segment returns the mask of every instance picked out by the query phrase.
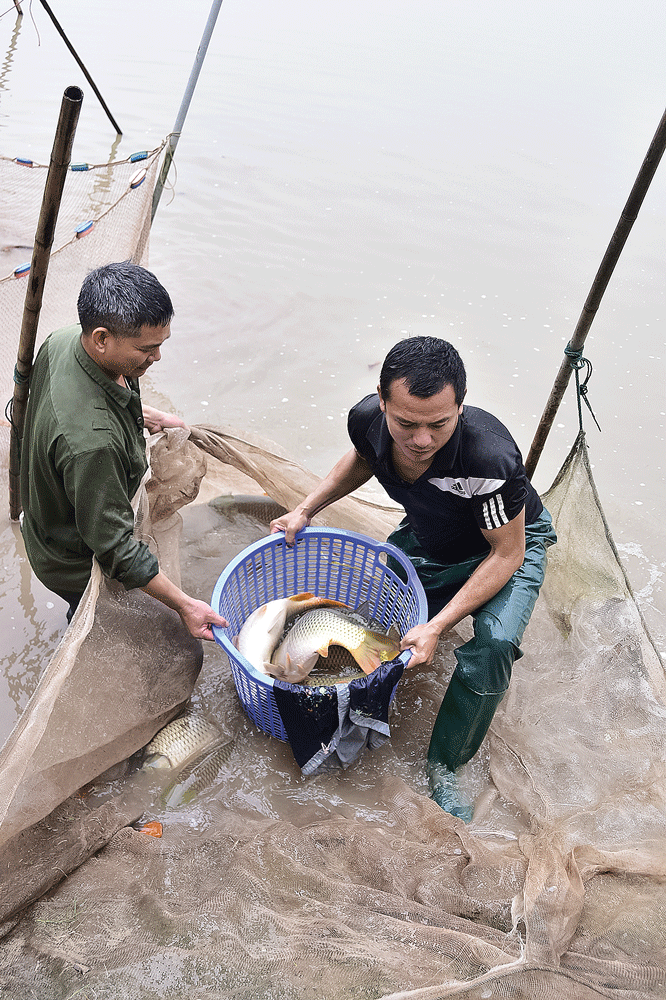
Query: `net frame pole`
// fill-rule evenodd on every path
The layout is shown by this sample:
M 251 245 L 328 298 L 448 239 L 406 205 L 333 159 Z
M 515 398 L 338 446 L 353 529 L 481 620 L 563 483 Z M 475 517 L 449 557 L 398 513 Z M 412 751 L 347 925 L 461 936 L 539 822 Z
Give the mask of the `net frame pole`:
M 157 209 L 188 111 L 220 9 L 223 0 L 213 0 L 206 25 L 196 54 L 195 59 L 173 129 L 168 138 L 168 143 L 160 173 L 153 194 L 151 217 L 151 225 L 155 216 Z
M 122 132 L 105 102 L 100 92 L 82 61 L 75 50 L 46 0 L 39 0 L 39 1 L 51 20 L 54 26 L 78 65 L 99 101 L 109 120 L 118 135 L 122 135 Z
M 11 405 L 11 422 L 9 468 L 9 495 L 10 519 L 17 520 L 21 512 L 20 483 L 20 448 L 23 431 L 40 310 L 63 189 L 71 157 L 73 143 L 83 98 L 81 89 L 71 85 L 64 92 L 46 180 L 29 273 L 14 379 L 14 390 Z
M 666 110 L 658 126 L 593 282 L 567 350 L 572 354 L 580 353 L 605 291 L 666 147 Z M 533 440 L 525 465 L 527 474 L 530 479 L 535 469 L 573 370 L 571 357 L 565 354 Z

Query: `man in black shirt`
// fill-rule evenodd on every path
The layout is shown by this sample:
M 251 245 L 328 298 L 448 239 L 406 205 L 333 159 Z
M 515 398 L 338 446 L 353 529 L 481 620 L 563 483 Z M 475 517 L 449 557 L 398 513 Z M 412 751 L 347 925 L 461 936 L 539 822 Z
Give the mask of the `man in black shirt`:
M 519 645 L 543 581 L 547 547 L 556 540 L 551 519 L 526 476 L 520 453 L 508 430 L 491 413 L 463 404 L 466 388 L 466 372 L 457 351 L 448 342 L 432 337 L 414 337 L 401 341 L 386 355 L 377 393 L 364 398 L 349 411 L 348 428 L 353 447 L 297 508 L 271 523 L 271 531 L 284 531 L 288 544 L 318 511 L 363 485 L 374 475 L 392 498 L 404 507 L 407 516 L 388 540 L 405 551 L 414 564 L 428 597 L 429 621 L 404 635 L 401 648 L 412 650 L 409 667 L 431 662 L 440 637 L 469 614 L 473 616 L 475 637 L 454 652 L 458 663 L 437 716 L 428 753 L 428 769 L 433 798 L 448 811 L 467 819 L 470 811 L 459 799 L 455 772 L 477 752 L 509 683 L 514 659 L 522 655 Z

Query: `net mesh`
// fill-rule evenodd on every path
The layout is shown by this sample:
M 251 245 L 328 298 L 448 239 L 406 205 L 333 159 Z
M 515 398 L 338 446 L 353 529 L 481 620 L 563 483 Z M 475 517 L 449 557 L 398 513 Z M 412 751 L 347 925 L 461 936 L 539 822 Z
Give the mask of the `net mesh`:
M 546 498 L 560 539 L 550 551 L 546 579 L 506 696 L 480 752 L 463 771 L 462 783 L 477 805 L 469 826 L 443 812 L 428 796 L 424 765 L 430 732 L 454 664 L 453 650 L 469 633 L 469 621 L 440 642 L 434 669 L 406 670 L 395 695 L 390 741 L 349 768 L 303 779 L 287 745 L 260 732 L 241 710 L 226 659 L 217 645 L 206 644 L 203 668 L 175 618 L 142 596 L 94 583 L 0 757 L 0 990 L 10 998 L 212 998 L 298 1000 L 344 997 L 433 1000 L 648 998 L 666 996 L 666 695 L 663 669 L 632 595 L 603 516 L 581 435 Z M 274 447 L 229 430 L 199 426 L 190 436 L 174 431 L 150 443 L 154 475 L 137 526 L 189 594 L 208 600 L 225 562 L 267 531 L 271 505 L 239 494 L 264 494 L 288 509 L 312 487 L 314 478 Z M 189 802 L 168 806 L 162 783 L 138 767 L 137 752 L 191 694 L 191 709 L 214 722 L 227 744 L 218 768 Z M 348 497 L 316 520 L 384 539 L 401 516 L 397 510 Z M 163 823 L 162 837 L 149 837 L 138 828 L 147 819 Z
M 241 711 L 225 658 L 217 647 L 209 649 L 192 698 L 193 709 L 213 719 L 232 742 L 230 757 L 191 803 L 172 810 L 128 763 L 23 832 L 24 842 L 53 865 L 55 829 L 59 863 L 66 866 L 65 845 L 88 838 L 90 851 L 107 845 L 48 894 L 4 921 L 3 958 L 8 996 L 62 997 L 82 988 L 90 997 L 361 997 L 440 998 L 661 997 L 665 991 L 666 888 L 663 838 L 666 753 L 663 671 L 616 556 L 590 476 L 582 437 L 546 498 L 561 540 L 550 552 L 547 577 L 509 690 L 480 755 L 465 768 L 464 781 L 477 803 L 473 822 L 468 826 L 446 814 L 428 798 L 423 769 L 427 741 L 462 635 L 441 642 L 434 671 L 407 671 L 396 696 L 390 745 L 363 757 L 353 768 L 302 780 L 286 745 L 259 732 Z M 198 596 L 209 596 L 223 561 L 266 532 L 266 524 L 231 497 L 226 504 L 192 503 L 182 509 L 182 585 Z M 279 478 L 284 459 L 266 447 L 262 465 L 276 501 L 285 506 L 290 485 Z M 153 840 L 130 824 L 140 816 L 163 822 L 163 837 Z M 3 850 L 19 869 L 15 838 Z M 257 450 L 235 434 L 237 452 Z

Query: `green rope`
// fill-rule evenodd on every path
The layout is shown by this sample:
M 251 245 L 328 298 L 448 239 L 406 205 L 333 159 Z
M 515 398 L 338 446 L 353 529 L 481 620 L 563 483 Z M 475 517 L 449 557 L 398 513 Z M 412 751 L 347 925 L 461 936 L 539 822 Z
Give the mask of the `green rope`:
M 602 431 L 587 397 L 588 389 L 587 384 L 592 374 L 593 368 L 591 362 L 587 359 L 583 357 L 582 350 L 573 350 L 569 343 L 564 350 L 565 355 L 570 359 L 570 365 L 575 370 L 579 423 L 579 429 L 583 433 L 583 419 L 581 401 L 585 402 L 590 412 L 599 431 Z M 580 369 L 585 368 L 587 373 L 584 380 L 581 385 L 580 378 Z

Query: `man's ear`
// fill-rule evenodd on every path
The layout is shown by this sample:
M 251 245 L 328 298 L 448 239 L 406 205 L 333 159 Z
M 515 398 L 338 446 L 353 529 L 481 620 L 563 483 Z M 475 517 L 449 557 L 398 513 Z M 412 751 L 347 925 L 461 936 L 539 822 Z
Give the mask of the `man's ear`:
M 380 385 L 378 383 L 377 389 L 377 393 L 379 397 L 380 404 L 380 408 L 382 412 L 385 412 L 385 403 L 382 396 L 381 391 Z
M 112 335 L 108 328 L 102 327 L 100 326 L 93 329 L 90 335 L 90 341 L 91 345 L 97 353 L 102 355 L 106 353 L 108 341 Z

